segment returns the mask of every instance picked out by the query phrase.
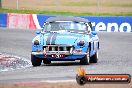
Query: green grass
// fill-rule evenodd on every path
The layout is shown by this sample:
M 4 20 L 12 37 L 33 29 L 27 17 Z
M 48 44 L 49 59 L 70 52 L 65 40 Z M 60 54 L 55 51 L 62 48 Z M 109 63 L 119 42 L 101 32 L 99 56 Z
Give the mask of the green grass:
M 132 16 L 132 12 L 126 13 L 120 13 L 116 14 L 112 13 L 80 13 L 66 12 L 53 11 L 49 11 L 35 10 L 23 10 L 9 9 L 0 9 L 0 13 L 22 13 L 31 14 L 29 13 L 34 14 L 39 14 L 52 15 L 66 15 L 70 16 L 68 15 L 73 16 Z
M 66 3 L 65 6 L 97 6 L 97 3 L 91 2 L 73 2 L 69 3 Z
M 108 4 L 104 4 L 101 6 L 112 7 L 132 7 L 132 3 L 126 4 L 118 4 L 106 3 Z
M 75 2 L 67 3 L 64 5 L 69 6 L 97 6 L 97 2 L 89 2 L 84 1 L 80 2 Z M 101 3 L 100 1 L 99 5 L 101 6 L 110 7 L 114 7 L 112 6 L 117 7 L 132 7 L 132 3 L 124 3 L 126 4 L 120 3 Z

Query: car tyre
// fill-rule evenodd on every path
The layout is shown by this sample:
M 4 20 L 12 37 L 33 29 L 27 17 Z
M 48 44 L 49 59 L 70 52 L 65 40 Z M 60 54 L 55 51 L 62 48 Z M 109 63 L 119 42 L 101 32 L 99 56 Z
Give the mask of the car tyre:
M 89 65 L 89 54 L 85 55 L 80 61 L 80 64 L 83 65 Z
M 31 54 L 31 61 L 33 66 L 35 67 L 36 66 L 40 66 L 42 61 L 42 59 L 38 58 L 34 55 Z
M 90 58 L 90 63 L 97 63 L 98 59 L 98 51 L 91 57 Z

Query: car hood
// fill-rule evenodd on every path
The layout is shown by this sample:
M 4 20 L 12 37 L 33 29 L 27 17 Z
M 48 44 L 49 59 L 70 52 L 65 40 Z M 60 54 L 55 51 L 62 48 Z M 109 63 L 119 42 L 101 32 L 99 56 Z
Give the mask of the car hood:
M 84 34 L 74 33 L 67 32 L 59 33 L 55 32 L 57 33 L 45 33 L 44 36 L 44 45 L 50 44 L 48 45 L 61 44 L 65 44 L 72 45 L 76 43 L 79 39 L 85 36 Z

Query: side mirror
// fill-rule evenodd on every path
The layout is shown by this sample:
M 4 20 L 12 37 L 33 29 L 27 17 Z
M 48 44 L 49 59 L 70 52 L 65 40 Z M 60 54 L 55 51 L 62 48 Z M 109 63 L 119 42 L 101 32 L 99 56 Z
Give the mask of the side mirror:
M 97 35 L 97 32 L 95 31 L 90 32 L 94 35 Z
M 41 32 L 40 31 L 36 31 L 36 34 L 40 34 Z

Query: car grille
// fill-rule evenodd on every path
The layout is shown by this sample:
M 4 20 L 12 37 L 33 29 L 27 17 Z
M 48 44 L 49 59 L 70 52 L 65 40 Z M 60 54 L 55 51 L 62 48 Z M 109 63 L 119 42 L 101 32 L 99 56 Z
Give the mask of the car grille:
M 71 53 L 73 49 L 73 46 L 61 45 L 45 45 L 47 46 L 43 46 L 44 53 L 45 52 L 56 52 L 54 53 L 60 52 L 64 52 Z

